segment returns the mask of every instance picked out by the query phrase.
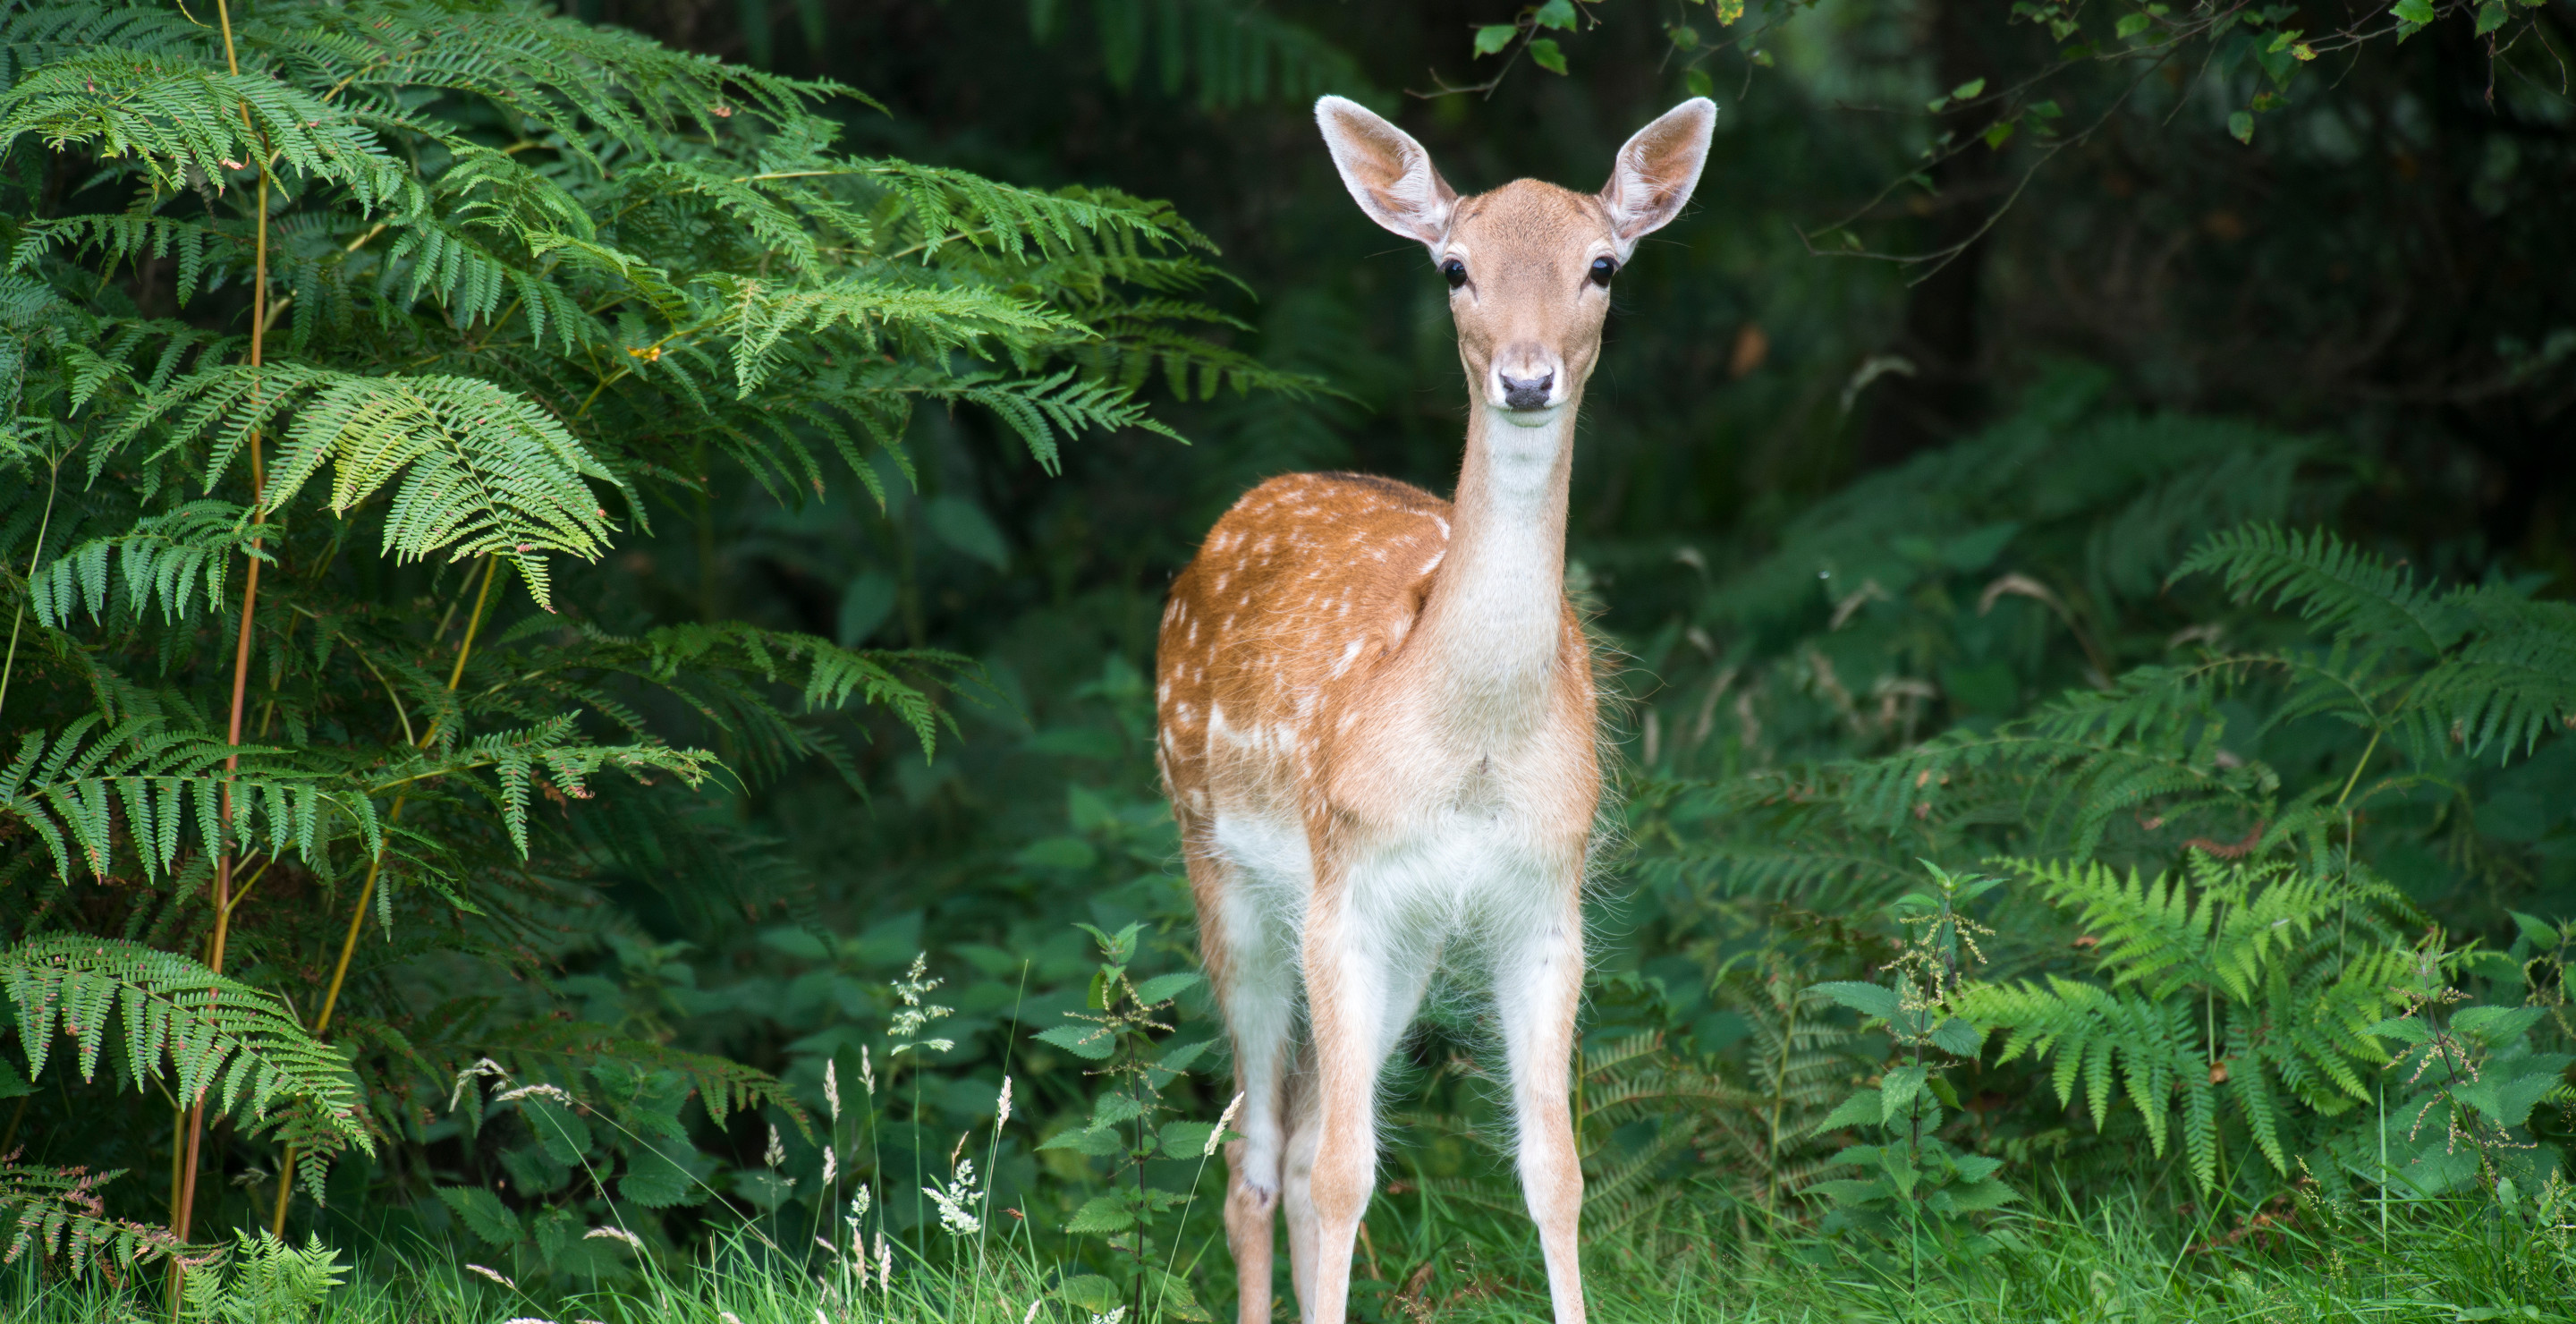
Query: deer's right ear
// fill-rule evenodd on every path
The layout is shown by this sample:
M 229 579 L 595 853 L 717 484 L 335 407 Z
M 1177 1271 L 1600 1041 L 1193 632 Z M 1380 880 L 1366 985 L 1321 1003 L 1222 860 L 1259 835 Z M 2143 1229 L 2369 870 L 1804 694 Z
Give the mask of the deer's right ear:
M 1353 101 L 1330 94 L 1317 100 L 1316 118 L 1342 180 L 1363 211 L 1388 231 L 1433 246 L 1445 238 L 1457 196 L 1435 169 L 1426 151 L 1417 141 L 1381 117 Z

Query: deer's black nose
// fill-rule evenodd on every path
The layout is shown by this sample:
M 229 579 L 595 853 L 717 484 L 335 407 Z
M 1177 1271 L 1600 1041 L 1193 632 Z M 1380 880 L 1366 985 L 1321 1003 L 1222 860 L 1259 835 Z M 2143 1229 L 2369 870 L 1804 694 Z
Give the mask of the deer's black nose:
M 1499 380 L 1504 389 L 1506 407 L 1514 410 L 1536 410 L 1548 406 L 1553 380 L 1553 371 L 1530 378 L 1516 378 L 1506 374 L 1500 375 Z

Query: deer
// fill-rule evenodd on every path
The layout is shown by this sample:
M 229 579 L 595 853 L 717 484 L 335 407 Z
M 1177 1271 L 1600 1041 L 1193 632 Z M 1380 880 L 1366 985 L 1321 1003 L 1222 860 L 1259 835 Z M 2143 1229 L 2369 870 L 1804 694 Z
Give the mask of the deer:
M 1705 164 L 1717 110 L 1705 97 L 1687 100 L 1630 137 L 1597 195 L 1526 179 L 1462 199 L 1413 137 L 1350 99 L 1324 96 L 1314 114 L 1342 182 L 1367 218 L 1425 247 L 1447 290 L 1469 394 L 1464 452 L 1452 501 L 1391 479 L 1344 473 L 1289 474 L 1260 483 L 1223 515 L 1171 586 L 1156 643 L 1157 763 L 1179 830 L 1205 972 L 1227 1025 L 1238 1092 L 1224 1211 L 1243 1324 L 1272 1318 L 1276 1212 L 1285 1205 L 1294 1294 L 1306 1324 L 1344 1324 L 1355 1239 L 1377 1176 L 1376 1083 L 1445 963 L 1458 956 L 1486 975 L 1517 1134 L 1517 1169 L 1543 1251 L 1557 1324 L 1585 1321 L 1577 1238 L 1584 1183 L 1568 1094 L 1584 965 L 1582 900 L 1603 794 L 1600 687 L 1592 644 L 1562 585 L 1576 417 L 1600 352 L 1612 281 L 1641 241 L 1687 204 Z

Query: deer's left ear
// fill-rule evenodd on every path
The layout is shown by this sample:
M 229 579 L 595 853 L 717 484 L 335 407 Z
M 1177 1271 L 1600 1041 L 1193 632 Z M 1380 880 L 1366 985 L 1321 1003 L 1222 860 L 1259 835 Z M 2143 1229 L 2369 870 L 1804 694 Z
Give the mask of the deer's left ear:
M 1621 262 L 1625 262 L 1639 239 L 1671 221 L 1687 203 L 1702 172 L 1711 141 L 1717 110 L 1712 100 L 1702 97 L 1689 99 L 1638 131 L 1619 151 L 1609 180 L 1599 195 L 1609 212 Z

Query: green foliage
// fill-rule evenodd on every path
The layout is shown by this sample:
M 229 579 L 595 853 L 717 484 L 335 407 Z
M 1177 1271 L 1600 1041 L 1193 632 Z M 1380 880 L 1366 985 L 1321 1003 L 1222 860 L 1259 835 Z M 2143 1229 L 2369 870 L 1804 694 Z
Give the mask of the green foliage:
M 1883 1071 L 1875 1085 L 1854 1092 L 1814 1125 L 1818 1133 L 1851 1129 L 1878 1139 L 1848 1145 L 1826 1162 L 1828 1170 L 1856 1167 L 1860 1175 L 1817 1182 L 1809 1191 L 1833 1205 L 1819 1227 L 1826 1232 L 1857 1231 L 1891 1239 L 1902 1235 L 1910 1276 L 1918 1278 L 1925 1248 L 1958 1245 L 1973 1255 L 1993 1244 L 1974 1229 L 1972 1217 L 2021 1198 L 2000 1176 L 2002 1158 L 1962 1152 L 1940 1136 L 1945 1108 L 1959 1110 L 1960 1100 L 1929 1048 L 1953 1058 L 1975 1058 L 1984 1036 L 1964 1017 L 1979 940 L 1993 933 L 1963 914 L 1961 909 L 1995 887 L 1998 880 L 1950 874 L 1932 866 L 1932 891 L 1909 894 L 1894 906 L 1900 925 L 1918 929 L 1888 968 L 1896 977 L 1887 985 L 1846 981 L 1818 985 L 1814 991 L 1862 1014 L 1865 1023 L 1883 1027 L 1903 1060 Z
M 2368 1032 L 2413 964 L 2392 925 L 2391 889 L 2382 884 L 2317 877 L 2285 864 L 2251 867 L 2195 851 L 2181 876 L 2125 879 L 2103 866 L 2014 862 L 2045 902 L 2074 916 L 2089 938 L 2096 978 L 1983 986 L 1964 999 L 1966 1014 L 2007 1034 L 1999 1063 L 2054 1057 L 2052 1084 L 2061 1102 L 2072 1103 L 2080 1086 L 2098 1128 L 2116 1100 L 2138 1108 L 2156 1153 L 2164 1154 L 2176 1110 L 2187 1164 L 2203 1191 L 2218 1182 L 2220 1108 L 2233 1112 L 2277 1173 L 2291 1173 L 2296 1109 L 2324 1118 L 2346 1114 L 2372 1098 L 2365 1077 L 2388 1063 Z
M 979 412 L 1050 473 L 1079 435 L 1179 440 L 1145 403 L 1158 375 L 1184 397 L 1314 388 L 1221 342 L 1241 325 L 1207 300 L 1213 246 L 1168 206 L 1104 188 L 1033 189 L 835 144 L 848 88 L 731 65 L 525 4 L 268 4 L 206 24 L 164 8 L 103 0 L 0 17 L 1 246 L 0 588 L 13 620 L 0 696 L 14 734 L 0 769 L 0 968 L 22 1054 L 42 1077 L 57 1028 L 75 1036 L 82 1085 L 122 1029 L 114 1086 L 208 1096 L 241 1119 L 211 1149 L 218 1169 L 275 1169 L 286 1147 L 316 1198 L 332 1154 L 391 1150 L 332 1191 L 404 1186 L 417 1223 L 498 1235 L 522 1272 L 613 1272 L 623 1250 L 585 1235 L 612 1213 L 664 1246 L 656 1218 L 761 1175 L 725 1153 L 724 1129 L 747 1109 L 809 1134 L 804 1101 L 770 1072 L 673 1043 L 670 1027 L 560 1016 L 539 977 L 604 946 L 586 917 L 631 880 L 708 911 L 787 904 L 801 881 L 691 792 L 754 793 L 808 762 L 863 792 L 878 736 L 930 756 L 981 669 L 949 651 L 888 651 L 701 608 L 668 620 L 600 610 L 613 548 L 633 562 L 670 523 L 713 536 L 712 492 L 736 475 L 789 511 L 843 502 L 901 527 L 923 477 L 910 447 L 923 413 Z M 21 1101 L 62 1144 L 149 1153 L 169 1129 L 71 1089 Z M 266 1220 L 279 1176 L 210 1182 L 203 1226 Z M 244 1249 L 253 1278 L 298 1252 Z M 535 1094 L 465 1090 L 484 1071 Z M 602 1179 L 575 1198 L 568 1173 L 587 1165 Z M 475 1177 L 512 1176 L 506 1203 Z
M 214 1324 L 304 1324 L 349 1271 L 317 1236 L 310 1236 L 300 1249 L 269 1234 L 236 1233 L 236 1245 L 226 1254 L 205 1265 L 193 1267 L 184 1280 L 183 1310 L 185 1317 Z
M 1113 934 L 1082 925 L 1098 946 L 1101 961 L 1090 982 L 1084 1011 L 1066 1011 L 1070 1023 L 1039 1030 L 1033 1038 L 1097 1065 L 1085 1074 L 1104 1078 L 1087 1119 L 1048 1138 L 1038 1149 L 1068 1151 L 1108 1163 L 1106 1189 L 1083 1203 L 1063 1229 L 1076 1236 L 1098 1237 L 1131 1260 L 1131 1308 L 1142 1318 L 1150 1292 L 1158 1308 L 1184 1319 L 1207 1319 L 1187 1281 L 1152 1263 L 1157 1225 L 1177 1220 L 1196 1197 L 1197 1178 L 1231 1133 L 1225 1129 L 1240 1099 L 1214 1122 L 1158 1118 L 1173 1109 L 1162 1097 L 1216 1043 L 1208 1039 L 1176 1045 L 1161 1038 L 1175 1027 L 1167 1021 L 1177 997 L 1201 981 L 1196 973 L 1177 972 L 1135 981 L 1129 975 L 1144 925 L 1132 924 Z M 1147 1167 L 1157 1159 L 1188 1165 L 1192 1181 L 1181 1191 L 1151 1184 Z
M 59 1256 L 74 1274 L 94 1265 L 112 1280 L 128 1268 L 178 1252 L 175 1238 L 165 1229 L 127 1220 L 108 1218 L 97 1188 L 123 1174 L 116 1172 L 93 1173 L 84 1168 L 35 1166 L 0 1162 L 0 1214 L 10 1217 L 10 1244 L 0 1263 L 18 1264 L 31 1248 L 44 1258 Z
M 315 1040 L 282 1001 L 181 957 L 120 940 L 58 935 L 28 939 L 0 953 L 0 989 L 8 994 L 30 1078 L 42 1076 L 59 1033 L 74 1038 L 81 1079 L 92 1080 L 112 1033 L 121 1032 L 124 1055 L 113 1063 L 123 1081 L 134 1088 L 163 1080 L 167 1062 L 170 1088 L 183 1100 L 219 1104 L 223 1112 L 241 1112 L 249 1123 L 267 1122 L 273 1106 L 288 1099 L 305 1104 L 332 1150 L 348 1144 L 373 1152 L 374 1140 L 359 1122 L 357 1086 L 340 1057 Z M 306 1168 L 306 1181 L 319 1190 L 319 1167 Z

